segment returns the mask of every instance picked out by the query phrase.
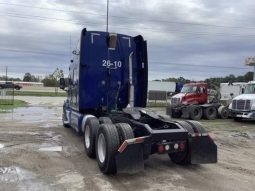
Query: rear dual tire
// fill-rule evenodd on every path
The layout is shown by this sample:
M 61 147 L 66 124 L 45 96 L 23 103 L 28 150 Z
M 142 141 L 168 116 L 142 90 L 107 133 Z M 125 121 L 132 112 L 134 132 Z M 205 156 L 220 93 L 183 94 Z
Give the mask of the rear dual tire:
M 99 129 L 97 133 L 96 140 L 96 156 L 98 165 L 101 171 L 106 174 L 114 174 L 117 172 L 116 165 L 115 155 L 119 146 L 119 138 L 118 133 L 116 127 L 112 124 L 102 124 Z
M 211 120 L 218 118 L 217 117 L 217 111 L 216 107 L 208 107 L 204 109 L 203 114 L 206 119 Z
M 189 109 L 190 119 L 194 120 L 198 120 L 202 118 L 202 113 L 203 115 L 202 108 L 200 107 L 195 105 L 191 105 L 190 107 L 189 105 Z
M 168 154 L 172 162 L 181 165 L 190 165 L 191 163 L 191 155 L 190 142 L 191 141 L 187 140 L 185 150 L 181 152 L 173 153 Z M 188 131 L 189 135 L 189 136 L 193 136 L 194 133 L 204 134 L 208 133 L 207 132 L 204 128 L 199 122 L 195 121 L 177 121 L 182 127 Z
M 84 146 L 87 156 L 91 158 L 95 158 L 96 157 L 95 148 L 95 144 L 97 132 L 99 128 L 99 122 L 97 118 L 93 117 L 92 118 L 88 118 L 85 125 L 84 130 Z
M 132 129 L 129 124 L 123 123 L 111 124 L 107 123 L 109 124 L 104 124 L 100 125 L 100 127 L 97 133 L 96 140 L 96 156 L 98 165 L 101 171 L 105 174 L 113 174 L 117 173 L 116 161 L 115 157 L 117 153 L 118 147 L 122 144 L 124 140 L 134 138 L 133 130 Z

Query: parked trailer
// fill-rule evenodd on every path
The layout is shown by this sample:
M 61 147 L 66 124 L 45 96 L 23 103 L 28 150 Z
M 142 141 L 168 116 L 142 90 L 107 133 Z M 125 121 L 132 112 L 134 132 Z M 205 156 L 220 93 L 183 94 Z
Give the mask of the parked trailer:
M 184 84 L 175 82 L 161 81 L 148 81 L 148 92 L 153 91 L 165 91 L 169 97 L 170 96 L 171 96 L 176 94 L 180 92 L 183 86 L 183 85 Z
M 81 33 L 80 43 L 77 49 L 73 51 L 74 57 L 70 64 L 69 71 L 68 97 L 63 106 L 63 125 L 66 127 L 71 127 L 84 136 L 84 144 L 87 155 L 92 158 L 96 157 L 98 165 L 101 171 L 106 174 L 113 174 L 117 172 L 134 172 L 143 169 L 145 160 L 152 154 L 168 154 L 173 162 L 179 164 L 190 164 L 213 163 L 217 163 L 217 147 L 201 124 L 195 121 L 172 121 L 165 119 L 151 111 L 146 109 L 147 90 L 148 76 L 147 46 L 145 41 L 141 35 L 133 37 L 121 34 L 115 34 L 106 32 L 90 31 L 83 29 Z M 60 88 L 65 89 L 65 80 L 60 78 Z
M 202 118 L 208 119 L 210 120 L 218 118 L 218 117 L 223 118 L 228 118 L 229 114 L 228 107 L 221 105 L 220 101 L 220 95 L 218 91 L 213 89 L 209 89 L 207 83 L 203 83 L 199 82 L 200 83 L 189 83 L 184 85 L 180 93 L 175 95 L 171 99 L 171 105 L 167 107 L 167 114 L 174 118 L 189 118 L 193 120 L 198 120 Z

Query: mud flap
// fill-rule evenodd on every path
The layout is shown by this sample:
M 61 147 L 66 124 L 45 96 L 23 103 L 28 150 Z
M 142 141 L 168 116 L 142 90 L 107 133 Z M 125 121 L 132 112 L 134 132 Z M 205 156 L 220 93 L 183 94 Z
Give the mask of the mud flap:
M 199 137 L 194 137 L 190 138 L 189 143 L 190 144 L 191 164 L 200 164 L 213 163 L 217 163 L 217 146 L 209 136 L 197 136 Z
M 118 152 L 118 153 L 115 158 L 116 160 L 117 173 L 136 173 L 144 170 L 143 148 L 143 144 L 131 144 L 126 147 L 126 149 L 121 153 Z

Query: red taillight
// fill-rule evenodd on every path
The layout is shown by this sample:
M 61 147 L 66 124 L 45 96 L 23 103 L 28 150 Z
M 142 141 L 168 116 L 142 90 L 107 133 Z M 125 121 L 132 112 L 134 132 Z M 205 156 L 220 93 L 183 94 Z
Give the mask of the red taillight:
M 185 143 L 180 143 L 179 146 L 180 150 L 184 150 L 185 148 Z
M 164 153 L 165 150 L 164 145 L 158 145 L 158 153 Z

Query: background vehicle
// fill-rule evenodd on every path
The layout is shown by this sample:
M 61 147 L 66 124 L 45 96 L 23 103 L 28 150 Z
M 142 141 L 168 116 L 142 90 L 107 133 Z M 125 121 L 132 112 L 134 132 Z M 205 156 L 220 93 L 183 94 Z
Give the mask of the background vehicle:
M 156 153 L 169 155 L 172 161 L 178 164 L 189 164 L 212 163 L 217 162 L 217 146 L 208 135 L 205 129 L 197 121 L 185 121 L 175 122 L 167 120 L 151 111 L 141 107 L 146 107 L 148 76 L 147 45 L 142 36 L 133 37 L 121 34 L 115 34 L 106 32 L 90 31 L 82 29 L 80 43 L 73 52 L 74 58 L 71 63 L 69 69 L 68 97 L 63 106 L 63 125 L 66 127 L 72 127 L 79 133 L 84 135 L 84 145 L 87 155 L 92 158 L 96 156 L 98 165 L 101 171 L 106 174 L 124 171 L 133 172 L 144 168 L 144 160 L 152 154 Z M 65 81 L 62 77 L 60 80 L 60 88 L 65 89 Z
M 237 96 L 244 93 L 244 90 L 247 83 L 243 82 L 236 82 L 232 83 L 220 83 L 220 85 L 221 103 L 227 106 L 231 103 L 232 99 Z
M 0 89 L 7 89 L 7 88 L 19 90 L 23 87 L 22 86 L 15 84 L 11 82 L 4 82 L 6 83 L 1 83 L 0 85 Z
M 167 107 L 167 114 L 175 118 L 183 117 L 184 118 L 189 118 L 194 120 L 198 120 L 203 117 L 207 119 L 215 119 L 219 117 L 224 118 L 228 118 L 228 108 L 220 104 L 220 94 L 218 90 L 213 89 L 209 89 L 207 83 L 188 83 L 183 86 L 181 93 L 174 95 L 171 99 L 171 105 Z
M 255 81 L 250 81 L 245 87 L 244 94 L 237 96 L 233 99 L 231 104 L 229 106 L 230 111 L 231 115 L 235 120 L 239 121 L 243 119 L 255 119 Z
M 175 94 L 180 92 L 183 86 L 183 85 L 184 84 L 175 82 L 161 81 L 148 81 L 148 92 L 151 91 L 166 91 L 167 95 L 170 96 L 171 96 Z

